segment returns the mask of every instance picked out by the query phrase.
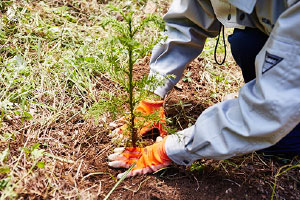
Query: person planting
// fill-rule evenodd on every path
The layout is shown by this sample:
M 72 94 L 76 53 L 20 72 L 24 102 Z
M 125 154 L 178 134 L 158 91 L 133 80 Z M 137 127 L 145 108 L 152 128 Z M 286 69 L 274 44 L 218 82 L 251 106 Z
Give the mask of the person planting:
M 258 1 L 254 0 L 242 1 L 229 0 L 225 1 L 210 0 L 174 0 L 164 19 L 166 23 L 168 39 L 154 48 L 150 62 L 150 77 L 157 73 L 163 77 L 173 74 L 176 78 L 167 78 L 163 86 L 158 87 L 152 92 L 164 99 L 169 90 L 179 81 L 186 66 L 201 53 L 207 37 L 214 37 L 221 33 L 222 26 L 234 28 L 234 32 L 228 38 L 233 56 L 237 64 L 241 67 L 244 79 L 246 84 L 240 89 L 238 98 L 225 101 L 210 107 L 201 114 L 194 125 L 174 135 L 166 136 L 163 140 L 145 148 L 127 148 L 117 149 L 113 155 L 109 156 L 109 166 L 127 168 L 136 161 L 136 165 L 127 176 L 132 176 L 156 171 L 174 162 L 180 165 L 190 165 L 196 160 L 203 158 L 221 160 L 259 150 L 272 153 L 283 153 L 291 155 L 300 154 L 300 33 L 299 29 L 300 23 L 300 1 Z

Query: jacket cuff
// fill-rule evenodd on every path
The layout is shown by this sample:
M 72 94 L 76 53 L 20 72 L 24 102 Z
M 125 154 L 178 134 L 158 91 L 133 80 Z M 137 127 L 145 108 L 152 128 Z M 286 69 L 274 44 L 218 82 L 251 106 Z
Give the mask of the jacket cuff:
M 188 141 L 190 141 L 190 138 L 189 138 L 183 133 L 187 131 L 192 131 L 191 129 L 194 127 L 189 127 L 191 128 L 185 129 L 185 130 L 175 134 L 171 135 L 168 136 L 165 143 L 165 150 L 168 157 L 174 162 L 179 165 L 183 165 L 190 166 L 196 160 L 200 159 L 200 156 L 192 153 L 187 150 L 186 146 Z
M 155 76 L 153 77 L 155 77 L 159 80 L 164 80 L 164 84 L 162 86 L 158 86 L 155 90 L 151 91 L 152 92 L 161 97 L 164 98 L 166 95 L 174 86 L 175 85 L 173 81 L 167 78 L 163 75 L 159 74 L 156 72 L 150 70 L 149 77 Z

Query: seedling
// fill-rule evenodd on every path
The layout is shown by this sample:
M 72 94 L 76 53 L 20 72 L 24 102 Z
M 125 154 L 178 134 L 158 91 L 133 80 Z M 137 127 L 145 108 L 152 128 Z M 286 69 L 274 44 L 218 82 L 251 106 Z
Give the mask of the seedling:
M 191 165 L 190 170 L 192 172 L 200 173 L 203 172 L 204 168 L 205 170 L 206 165 L 205 164 L 200 162 L 201 161 L 196 161 L 198 162 L 195 162 Z
M 183 78 L 181 79 L 185 82 L 192 82 L 191 73 L 192 72 L 187 72 Z
M 96 116 L 96 118 L 109 110 L 113 117 L 115 117 L 119 114 L 125 117 L 128 127 L 127 134 L 131 136 L 131 145 L 135 147 L 138 138 L 137 134 L 137 130 L 142 124 L 137 124 L 134 120 L 142 114 L 135 112 L 135 108 L 138 102 L 149 95 L 149 90 L 152 90 L 163 83 L 163 79 L 159 79 L 154 76 L 150 77 L 145 76 L 140 80 L 134 79 L 134 65 L 138 63 L 141 58 L 145 57 L 157 42 L 161 41 L 164 37 L 149 38 L 149 31 L 153 31 L 155 27 L 160 30 L 164 30 L 164 24 L 161 18 L 154 15 L 147 15 L 142 19 L 134 18 L 134 11 L 130 6 L 126 8 L 126 12 L 109 4 L 108 7 L 112 13 L 112 15 L 118 16 L 105 18 L 102 22 L 102 27 L 110 31 L 109 34 L 104 43 L 105 47 L 102 54 L 103 58 L 102 72 L 111 80 L 118 84 L 116 93 L 108 92 L 103 92 L 101 96 L 107 97 L 99 100 L 90 110 L 89 115 Z M 154 120 L 155 117 L 154 115 L 144 119 L 148 121 Z M 160 119 L 155 119 L 157 122 Z

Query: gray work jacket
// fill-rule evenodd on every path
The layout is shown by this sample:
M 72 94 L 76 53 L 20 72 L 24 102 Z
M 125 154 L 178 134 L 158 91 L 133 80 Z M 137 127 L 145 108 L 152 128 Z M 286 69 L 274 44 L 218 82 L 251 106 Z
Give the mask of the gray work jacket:
M 198 0 L 175 0 L 164 18 L 166 20 L 168 40 L 154 47 L 150 63 L 150 76 L 158 73 L 160 77 L 169 74 L 174 74 L 177 78 L 166 80 L 165 85 L 157 88 L 154 92 L 163 97 L 180 79 L 187 64 L 200 54 L 202 50 L 207 37 L 214 37 L 218 35 L 218 31 L 221 23 L 228 27 L 241 28 L 254 26 L 270 36 L 255 60 L 256 78 L 243 86 L 240 90 L 238 98 L 221 102 L 205 110 L 199 117 L 194 125 L 174 135 L 169 136 L 166 141 L 166 153 L 176 164 L 189 165 L 194 161 L 201 158 L 208 158 L 220 160 L 266 148 L 273 145 L 290 132 L 300 121 L 300 2 L 293 0 L 278 1 L 274 0 L 222 0 L 218 1 Z

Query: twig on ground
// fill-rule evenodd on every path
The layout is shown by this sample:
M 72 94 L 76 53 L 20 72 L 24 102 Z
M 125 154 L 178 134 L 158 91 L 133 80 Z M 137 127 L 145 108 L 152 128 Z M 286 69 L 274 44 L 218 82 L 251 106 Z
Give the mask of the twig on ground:
M 99 187 L 97 193 L 97 195 L 98 197 L 101 193 L 102 186 L 102 182 L 100 180 Z
M 83 161 L 82 159 L 77 170 L 76 174 L 74 178 L 77 179 L 78 179 L 81 168 Z
M 123 187 L 124 189 L 132 191 L 134 193 L 138 192 L 140 189 L 143 183 L 150 179 L 150 177 L 147 177 L 146 179 L 139 183 L 139 185 L 137 189 L 135 190 L 129 188 L 125 186 Z
M 63 158 L 50 154 L 46 152 L 45 155 L 46 156 L 53 158 L 62 162 L 64 162 L 72 164 L 75 162 L 72 160 L 67 159 Z
M 117 180 L 111 173 L 105 172 L 93 172 L 95 173 L 90 173 L 82 178 L 81 181 L 82 181 L 89 177 L 93 175 L 109 175 L 114 181 L 118 181 Z
M 239 187 L 241 187 L 241 185 L 234 181 L 229 179 L 222 179 L 228 181 L 235 184 Z

